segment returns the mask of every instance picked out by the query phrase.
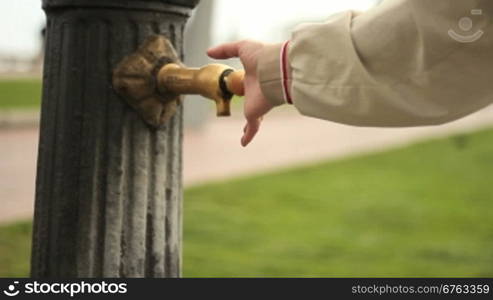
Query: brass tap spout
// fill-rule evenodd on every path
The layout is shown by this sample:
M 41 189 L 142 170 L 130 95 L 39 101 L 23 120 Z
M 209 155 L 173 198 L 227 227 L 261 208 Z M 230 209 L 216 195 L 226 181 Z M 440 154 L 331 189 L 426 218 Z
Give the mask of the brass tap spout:
M 187 68 L 177 64 L 172 63 L 163 66 L 158 73 L 157 78 L 159 91 L 164 94 L 171 93 L 179 95 L 188 94 L 196 94 L 212 100 L 216 102 L 218 116 L 231 116 L 230 103 L 234 95 L 244 96 L 244 71 L 234 71 L 231 67 L 220 64 L 212 64 L 199 68 Z
M 186 68 L 180 63 L 179 58 L 172 45 L 164 36 L 157 35 L 149 38 L 141 45 L 137 51 L 126 57 L 115 67 L 113 74 L 113 87 L 115 92 L 140 114 L 143 120 L 148 124 L 156 128 L 160 128 L 178 112 L 178 106 L 181 101 L 179 96 L 187 94 L 199 94 L 216 102 L 218 116 L 230 116 L 230 102 L 234 95 L 244 95 L 244 71 L 236 71 L 225 65 L 213 64 L 197 69 Z

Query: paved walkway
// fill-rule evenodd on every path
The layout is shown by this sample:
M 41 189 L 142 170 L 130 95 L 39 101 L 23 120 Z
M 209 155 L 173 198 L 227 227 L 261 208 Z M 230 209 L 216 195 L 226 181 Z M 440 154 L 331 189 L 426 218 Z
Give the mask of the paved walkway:
M 244 123 L 240 118 L 214 119 L 205 130 L 198 132 L 187 132 L 185 136 L 184 155 L 185 166 L 184 179 L 186 185 L 191 185 L 265 171 L 325 159 L 332 159 L 395 147 L 431 137 L 444 136 L 459 132 L 466 132 L 493 125 L 493 107 L 467 118 L 444 126 L 412 129 L 373 129 L 348 127 L 318 120 L 300 117 L 299 115 L 283 111 L 272 114 L 264 123 L 263 129 L 252 145 L 245 149 L 239 145 L 240 137 Z M 0 223 L 31 217 L 33 209 L 34 187 L 38 132 L 37 128 L 0 129 Z

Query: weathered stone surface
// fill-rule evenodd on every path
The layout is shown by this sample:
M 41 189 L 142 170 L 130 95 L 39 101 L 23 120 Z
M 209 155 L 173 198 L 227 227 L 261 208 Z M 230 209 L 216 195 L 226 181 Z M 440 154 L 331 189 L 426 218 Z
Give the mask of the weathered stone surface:
M 178 53 L 182 54 L 182 36 L 189 9 L 197 1 L 46 0 L 42 2 L 48 16 L 47 42 L 38 166 L 32 260 L 32 276 L 37 278 L 90 277 L 179 277 L 181 268 L 181 208 L 182 194 L 181 171 L 182 116 L 181 109 L 163 128 L 156 130 L 146 125 L 133 109 L 115 94 L 112 85 L 112 70 L 123 58 L 136 50 L 147 37 L 162 33 L 174 43 Z M 177 3 L 187 6 L 170 5 Z

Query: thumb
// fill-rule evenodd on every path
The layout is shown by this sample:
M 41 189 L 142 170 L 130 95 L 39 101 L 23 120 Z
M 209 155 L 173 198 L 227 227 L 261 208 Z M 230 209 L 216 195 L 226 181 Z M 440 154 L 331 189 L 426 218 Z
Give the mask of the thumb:
M 226 43 L 212 48 L 207 51 L 208 56 L 215 59 L 227 59 L 231 58 L 238 57 L 240 52 L 241 42 L 234 42 L 232 43 Z

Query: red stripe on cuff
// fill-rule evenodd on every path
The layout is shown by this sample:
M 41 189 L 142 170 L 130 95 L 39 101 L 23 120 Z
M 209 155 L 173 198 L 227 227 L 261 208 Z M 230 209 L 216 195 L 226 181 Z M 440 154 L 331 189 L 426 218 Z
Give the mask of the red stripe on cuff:
M 282 82 L 282 86 L 284 95 L 286 102 L 292 105 L 293 103 L 291 95 L 289 88 L 289 82 L 288 65 L 288 51 L 289 41 L 283 45 L 281 52 L 281 62 Z

